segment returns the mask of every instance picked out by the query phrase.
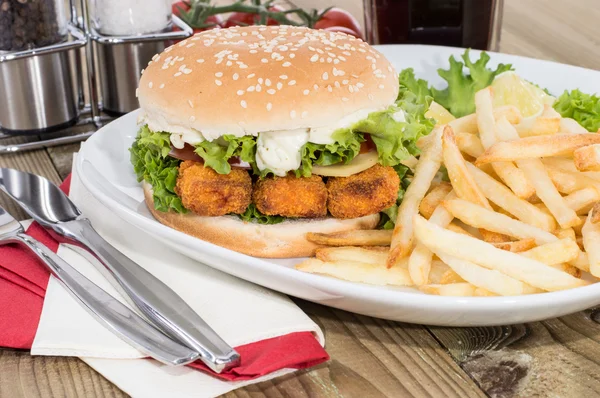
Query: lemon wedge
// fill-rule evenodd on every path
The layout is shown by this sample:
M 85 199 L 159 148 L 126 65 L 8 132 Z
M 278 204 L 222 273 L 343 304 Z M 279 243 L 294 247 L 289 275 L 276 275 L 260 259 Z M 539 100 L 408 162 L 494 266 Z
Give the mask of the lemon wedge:
M 496 76 L 491 85 L 494 95 L 493 101 L 494 107 L 509 105 L 513 105 L 517 107 L 525 118 L 538 116 L 542 113 L 545 104 L 551 105 L 555 102 L 556 98 L 547 94 L 545 91 L 524 80 L 513 71 L 509 71 Z
M 456 118 L 445 108 L 439 104 L 434 101 L 432 101 L 429 108 L 425 114 L 426 117 L 435 119 L 437 124 L 440 125 L 446 124 L 450 122 Z

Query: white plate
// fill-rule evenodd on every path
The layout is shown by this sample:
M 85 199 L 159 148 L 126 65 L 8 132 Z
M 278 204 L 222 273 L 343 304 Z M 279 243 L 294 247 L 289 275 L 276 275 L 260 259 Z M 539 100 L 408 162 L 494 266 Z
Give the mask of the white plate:
M 526 296 L 457 298 L 426 295 L 411 288 L 389 288 L 347 282 L 328 277 L 299 272 L 291 268 L 297 260 L 270 260 L 250 257 L 194 238 L 158 223 L 144 206 L 142 192 L 129 162 L 129 148 L 138 130 L 136 123 L 137 111 L 108 124 L 88 140 L 79 155 L 76 167 L 82 181 L 95 197 L 126 221 L 156 236 L 175 250 L 222 271 L 255 283 L 287 294 L 337 308 L 372 316 L 407 322 L 435 325 L 463 326 L 507 324 L 534 321 L 563 315 L 581 310 L 600 303 L 600 284 L 564 291 Z M 600 72 L 549 62 L 501 54 L 492 54 L 492 64 L 511 62 L 522 77 L 549 89 L 553 94 L 559 94 L 565 89 L 579 88 L 590 93 L 600 92 Z M 383 52 L 398 70 L 413 66 L 418 76 L 436 84 L 443 83 L 435 71 L 441 67 L 446 68 L 450 54 L 460 55 L 463 50 L 430 46 L 380 46 L 379 50 Z M 478 52 L 473 51 L 471 56 L 478 56 Z

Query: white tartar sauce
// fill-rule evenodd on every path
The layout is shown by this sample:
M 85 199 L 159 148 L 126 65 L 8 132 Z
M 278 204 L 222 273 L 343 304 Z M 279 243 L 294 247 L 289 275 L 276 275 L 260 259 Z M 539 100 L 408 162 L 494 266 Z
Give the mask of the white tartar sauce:
M 393 114 L 392 117 L 396 122 L 406 122 L 406 115 L 404 111 L 403 110 L 399 110 Z
M 288 171 L 299 169 L 301 162 L 301 148 L 309 141 L 309 135 L 306 129 L 297 129 L 297 130 L 265 132 L 258 134 L 256 158 L 256 163 L 260 171 L 268 169 L 278 176 L 285 176 Z

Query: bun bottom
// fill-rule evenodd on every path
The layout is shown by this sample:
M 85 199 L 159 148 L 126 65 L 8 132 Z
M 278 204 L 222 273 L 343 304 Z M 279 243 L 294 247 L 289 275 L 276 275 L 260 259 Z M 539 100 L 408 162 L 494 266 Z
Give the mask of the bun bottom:
M 155 218 L 163 224 L 182 232 L 200 239 L 238 252 L 256 257 L 271 258 L 291 258 L 312 256 L 319 246 L 305 239 L 305 235 L 309 232 L 329 233 L 363 229 L 374 229 L 379 221 L 379 214 L 375 214 L 353 219 L 337 219 L 329 217 L 322 219 L 307 219 L 287 220 L 279 224 L 265 225 L 243 221 L 235 216 L 207 217 L 189 213 L 183 214 L 172 212 L 163 212 L 155 210 L 152 194 L 152 187 L 144 181 L 143 186 L 145 200 L 148 208 Z

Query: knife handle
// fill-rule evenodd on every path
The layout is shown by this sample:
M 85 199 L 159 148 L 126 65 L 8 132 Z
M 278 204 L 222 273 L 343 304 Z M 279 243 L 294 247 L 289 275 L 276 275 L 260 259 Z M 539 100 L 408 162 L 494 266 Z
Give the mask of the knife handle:
M 165 364 L 178 366 L 190 363 L 198 359 L 198 353 L 172 340 L 146 321 L 84 276 L 53 252 L 33 238 L 21 232 L 12 237 L 12 241 L 25 245 L 42 260 L 50 271 L 74 298 L 98 321 L 105 327 L 119 337 L 145 354 Z
M 201 354 L 199 359 L 215 372 L 219 373 L 239 364 L 239 354 L 230 346 L 178 295 L 164 283 L 105 241 L 95 230 L 87 219 L 83 218 L 57 225 L 53 228 L 61 228 L 57 232 L 78 242 L 77 246 L 89 252 L 112 276 L 126 294 L 148 319 L 168 335 Z

